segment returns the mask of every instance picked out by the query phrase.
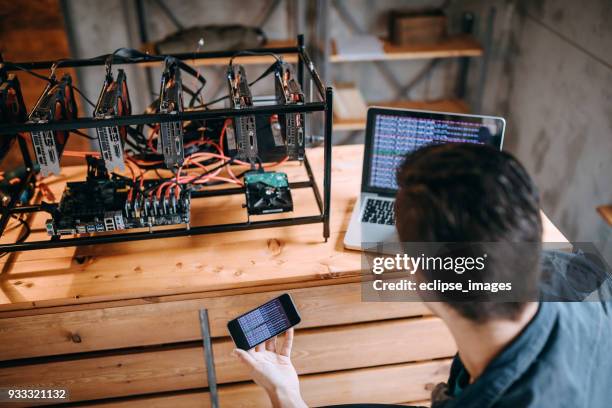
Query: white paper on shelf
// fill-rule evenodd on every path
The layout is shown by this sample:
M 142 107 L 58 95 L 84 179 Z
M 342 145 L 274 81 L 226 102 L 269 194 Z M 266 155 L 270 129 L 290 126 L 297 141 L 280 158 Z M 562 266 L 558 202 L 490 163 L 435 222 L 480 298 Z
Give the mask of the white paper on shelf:
M 338 55 L 347 60 L 360 60 L 375 57 L 379 57 L 385 53 L 384 51 L 383 44 L 376 36 L 370 35 L 355 35 L 348 37 L 339 37 L 335 39 L 336 49 L 337 55 Z

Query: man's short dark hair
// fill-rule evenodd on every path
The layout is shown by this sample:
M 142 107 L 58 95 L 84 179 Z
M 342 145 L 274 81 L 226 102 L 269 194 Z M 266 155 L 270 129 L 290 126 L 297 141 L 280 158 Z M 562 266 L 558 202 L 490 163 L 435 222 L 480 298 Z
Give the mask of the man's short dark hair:
M 460 143 L 426 146 L 408 155 L 398 170 L 397 177 L 399 188 L 396 201 L 396 223 L 399 236 L 402 242 L 486 243 L 498 242 L 525 243 L 530 250 L 519 252 L 524 246 L 510 246 L 508 250 L 487 259 L 487 279 L 494 281 L 521 274 L 520 279 L 527 289 L 532 290 L 537 287 L 539 277 L 542 227 L 538 191 L 524 167 L 509 154 L 485 145 Z M 450 295 L 440 294 L 437 300 L 447 303 L 464 317 L 477 321 L 485 321 L 495 319 L 513 319 L 519 315 L 525 305 L 523 301 L 499 302 L 458 301 Z M 430 280 L 434 278 L 424 273 L 424 280 Z M 517 258 L 521 266 L 517 268 Z

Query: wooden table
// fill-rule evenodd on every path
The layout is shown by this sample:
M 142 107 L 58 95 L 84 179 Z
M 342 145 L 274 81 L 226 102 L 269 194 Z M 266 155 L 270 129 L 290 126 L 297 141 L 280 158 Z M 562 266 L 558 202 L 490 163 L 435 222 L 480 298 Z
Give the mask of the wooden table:
M 310 405 L 362 402 L 400 403 L 427 400 L 432 386 L 446 378 L 455 346 L 445 326 L 419 303 L 361 303 L 360 281 L 360 253 L 344 250 L 342 241 L 359 188 L 363 146 L 334 147 L 331 239 L 324 244 L 321 224 L 203 236 L 26 252 L 2 258 L 0 269 L 0 386 L 31 386 L 69 388 L 71 401 L 81 401 L 80 406 L 97 401 L 103 406 L 124 407 L 209 406 L 198 316 L 199 308 L 209 309 L 221 407 L 268 406 L 267 398 L 229 354 L 233 346 L 225 327 L 228 320 L 283 292 L 291 292 L 303 317 L 296 337 L 293 359 L 301 377 L 303 395 Z M 193 208 L 194 222 L 228 222 L 245 219 L 242 196 L 209 199 Z M 296 215 L 308 215 L 317 211 L 312 191 L 295 190 Z M 562 234 L 546 219 L 544 240 L 552 242 L 566 241 Z M 307 153 L 320 180 L 322 164 L 322 149 L 312 149 Z M 306 177 L 298 164 L 287 164 L 284 169 L 294 182 Z M 83 168 L 67 168 L 66 175 L 50 186 L 60 192 L 63 180 L 82 174 Z M 43 219 L 34 219 L 34 238 L 42 236 Z

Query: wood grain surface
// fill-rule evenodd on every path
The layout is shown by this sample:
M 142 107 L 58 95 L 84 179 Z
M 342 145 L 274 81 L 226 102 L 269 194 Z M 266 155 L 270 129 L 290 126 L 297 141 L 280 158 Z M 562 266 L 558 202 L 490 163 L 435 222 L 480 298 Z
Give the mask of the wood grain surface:
M 191 341 L 201 339 L 198 310 L 202 308 L 208 308 L 212 337 L 229 336 L 226 325 L 229 320 L 279 295 L 285 291 L 268 292 L 170 302 L 157 302 L 141 305 L 105 308 L 0 319 L 0 337 L 3 343 L 0 349 L 0 361 L 23 358 L 75 353 Z M 415 302 L 367 303 L 361 301 L 360 283 L 350 283 L 289 290 L 302 317 L 300 328 L 320 327 L 431 314 L 422 304 Z
M 149 351 L 145 350 L 107 355 L 80 356 L 80 358 L 61 361 L 46 361 L 28 364 L 27 369 L 22 365 L 0 367 L 0 386 L 65 388 L 69 390 L 71 401 L 98 399 L 207 387 L 202 346 L 198 343 L 163 347 Z M 352 369 L 450 357 L 456 352 L 456 348 L 445 325 L 437 318 L 403 319 L 303 330 L 299 330 L 296 334 L 292 359 L 300 375 Z M 230 338 L 222 338 L 214 341 L 213 347 L 218 384 L 248 381 L 249 375 L 241 364 L 230 354 L 234 346 Z
M 311 407 L 350 403 L 401 403 L 428 399 L 435 384 L 447 379 L 451 360 L 438 360 L 433 362 L 403 364 L 377 367 L 323 374 L 308 375 L 301 378 L 301 390 L 306 403 Z M 143 408 L 210 407 L 209 396 L 205 390 L 196 392 L 174 393 L 98 403 L 94 405 L 80 405 L 104 408 Z M 251 407 L 269 407 L 270 403 L 263 390 L 250 382 L 219 387 L 220 407 L 244 408 Z
M 268 285 L 318 281 L 341 277 L 360 275 L 361 271 L 361 253 L 344 249 L 342 241 L 359 191 L 363 146 L 334 146 L 332 169 L 332 193 L 331 238 L 324 244 L 322 237 L 322 225 L 307 225 L 291 227 L 103 245 L 88 247 L 30 251 L 4 257 L 0 264 L 0 310 L 17 310 L 105 301 L 127 300 L 153 296 L 163 296 Z M 201 201 L 194 209 L 194 222 L 216 223 L 244 219 L 243 196 L 231 196 Z M 294 191 L 297 215 L 313 214 L 316 210 L 315 199 L 304 191 Z M 548 220 L 545 224 L 544 240 L 550 242 L 566 241 L 562 234 Z M 322 149 L 316 148 L 308 151 L 317 179 L 321 181 Z M 290 180 L 298 180 L 305 175 L 302 168 L 296 163 L 289 163 L 282 169 L 290 174 Z M 61 189 L 62 182 L 78 175 L 79 169 L 66 167 L 64 179 L 51 184 L 54 189 Z M 43 229 L 44 216 L 35 219 L 36 229 L 31 239 L 45 237 Z

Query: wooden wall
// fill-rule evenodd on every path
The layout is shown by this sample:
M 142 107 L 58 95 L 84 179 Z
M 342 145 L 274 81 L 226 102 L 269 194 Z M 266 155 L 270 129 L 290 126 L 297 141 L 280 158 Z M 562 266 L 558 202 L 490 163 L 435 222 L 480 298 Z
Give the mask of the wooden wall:
M 227 336 L 226 324 L 228 320 L 283 292 L 264 292 L 127 306 L 98 308 L 24 316 L 0 318 L 0 332 L 3 344 L 0 348 L 0 386 L 65 388 L 69 390 L 71 402 L 94 402 L 111 407 L 170 407 L 174 406 L 207 407 L 209 400 L 198 316 L 199 308 L 208 308 L 221 407 L 265 407 L 270 405 L 264 391 L 252 383 L 246 370 L 230 353 L 234 346 Z M 403 403 L 427 400 L 434 385 L 447 378 L 451 356 L 456 352 L 455 344 L 442 321 L 430 315 L 421 303 L 361 303 L 359 282 L 294 289 L 290 291 L 303 317 L 296 335 L 292 359 L 300 376 L 303 395 L 309 406 L 364 402 Z
M 0 0 L 0 51 L 5 61 L 19 62 L 24 61 L 51 60 L 71 57 L 69 46 L 58 0 L 28 0 L 24 1 L 6 0 Z M 17 73 L 21 86 L 28 112 L 32 109 L 43 90 L 45 85 L 43 81 L 25 73 Z M 69 141 L 67 149 L 74 150 L 89 150 L 89 140 L 72 135 Z M 16 148 L 9 157 L 1 163 L 2 169 L 9 169 L 20 163 Z M 83 164 L 81 159 L 65 159 L 63 164 Z M 72 75 L 77 84 L 74 70 L 65 70 Z M 36 71 L 44 75 L 48 75 L 48 70 Z M 82 105 L 80 99 L 77 95 L 77 102 L 80 109 Z

